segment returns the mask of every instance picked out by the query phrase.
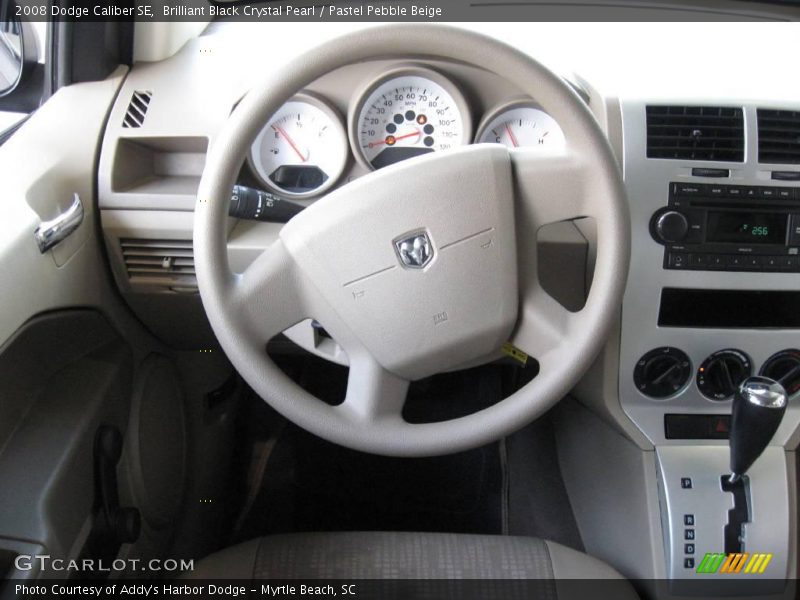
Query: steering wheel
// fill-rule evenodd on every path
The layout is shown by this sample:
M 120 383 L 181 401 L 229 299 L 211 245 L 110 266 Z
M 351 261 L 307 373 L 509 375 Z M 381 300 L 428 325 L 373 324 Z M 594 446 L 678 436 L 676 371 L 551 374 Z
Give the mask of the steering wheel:
M 233 112 L 209 152 L 198 195 L 193 229 L 197 278 L 204 307 L 223 350 L 250 386 L 283 416 L 327 440 L 362 451 L 395 456 L 431 456 L 476 447 L 505 436 L 545 412 L 572 388 L 597 355 L 619 310 L 630 259 L 630 223 L 621 176 L 608 142 L 588 108 L 565 82 L 537 62 L 509 46 L 479 34 L 445 26 L 408 24 L 380 27 L 335 39 L 293 60 L 249 92 Z M 266 121 L 296 92 L 336 68 L 377 58 L 442 59 L 470 64 L 514 81 L 560 124 L 566 137 L 565 149 L 555 155 L 485 143 L 402 162 L 357 179 L 314 203 L 284 226 L 276 240 L 241 274 L 232 273 L 227 259 L 226 222 L 231 190 L 250 145 Z M 531 382 L 498 403 L 473 414 L 443 422 L 410 424 L 401 417 L 409 382 L 446 370 L 495 359 L 502 344 L 509 341 L 539 362 L 540 372 Z M 336 407 L 325 404 L 293 383 L 266 355 L 266 341 L 308 317 L 318 320 L 348 354 L 350 369 L 345 401 Z M 537 231 L 544 225 L 588 216 L 596 221 L 597 253 L 592 286 L 583 310 L 570 313 L 543 290 L 537 271 Z

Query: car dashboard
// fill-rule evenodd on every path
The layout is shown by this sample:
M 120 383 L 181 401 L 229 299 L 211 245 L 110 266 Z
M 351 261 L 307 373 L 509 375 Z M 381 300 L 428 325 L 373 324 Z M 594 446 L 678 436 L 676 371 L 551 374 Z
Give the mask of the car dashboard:
M 192 213 L 205 158 L 221 126 L 254 81 L 255 72 L 241 57 L 261 54 L 265 50 L 242 47 L 222 23 L 165 62 L 137 65 L 131 72 L 110 115 L 98 171 L 99 199 L 105 236 L 116 281 L 129 304 L 154 332 L 177 348 L 195 348 L 215 345 L 200 304 L 191 253 Z M 268 121 L 252 143 L 236 183 L 290 203 L 298 211 L 352 181 L 371 172 L 406 159 L 476 143 L 497 143 L 541 153 L 558 153 L 564 146 L 564 136 L 558 124 L 515 84 L 485 70 L 449 61 L 410 57 L 406 59 L 380 59 L 351 65 L 326 75 L 296 93 Z M 282 224 L 231 218 L 229 222 L 229 261 L 239 273 L 276 238 Z M 336 345 L 313 329 L 310 321 L 287 332 L 291 339 L 306 349 L 343 365 L 348 359 Z M 579 307 L 585 294 L 584 274 L 575 272 L 566 286 L 555 273 L 550 277 L 566 305 Z M 565 79 L 585 102 L 602 112 L 605 106 L 585 88 L 580 78 L 571 74 Z M 554 229 L 556 245 L 566 236 L 567 243 L 588 244 L 581 229 L 571 226 Z M 240 59 L 239 69 L 229 69 L 232 54 Z
M 614 37 L 574 23 L 532 38 L 522 27 L 473 23 L 563 72 L 605 131 L 623 173 L 631 218 L 632 249 L 627 288 L 618 323 L 603 353 L 575 390 L 575 395 L 645 452 L 656 452 L 658 491 L 654 511 L 665 532 L 662 558 L 653 572 L 643 568 L 636 553 L 606 539 L 597 548 L 633 573 L 675 579 L 694 576 L 694 557 L 719 550 L 712 542 L 730 499 L 719 491 L 719 474 L 727 469 L 727 435 L 733 390 L 746 375 L 760 373 L 781 377 L 799 365 L 797 306 L 800 298 L 800 148 L 795 137 L 800 126 L 800 90 L 795 82 L 770 76 L 763 57 L 791 50 L 791 40 L 750 25 L 765 47 L 756 53 L 728 46 L 733 57 L 711 71 L 696 66 L 691 48 L 658 49 L 661 30 L 641 26 L 619 27 Z M 165 61 L 137 64 L 128 76 L 109 117 L 98 170 L 98 195 L 105 241 L 118 287 L 138 317 L 171 346 L 190 349 L 215 346 L 197 292 L 192 253 L 193 207 L 206 156 L 231 111 L 258 78 L 271 76 L 312 42 L 298 30 L 287 47 L 278 47 L 249 24 L 218 24 Z M 348 182 L 399 161 L 471 143 L 499 143 L 557 153 L 564 139 L 557 123 L 513 83 L 485 70 L 452 62 L 417 57 L 377 58 L 330 72 L 293 96 L 264 126 L 251 147 L 237 183 L 268 191 L 304 207 Z M 800 407 L 795 401 L 750 481 L 754 504 L 762 522 L 792 522 L 792 483 L 783 454 L 800 442 Z M 550 280 L 560 301 L 578 311 L 590 285 L 595 238 L 590 224 L 574 222 L 559 227 L 539 240 L 552 251 Z M 227 248 L 232 269 L 240 272 L 276 239 L 282 224 L 230 218 Z M 345 365 L 348 357 L 310 321 L 294 327 L 286 335 L 303 348 Z M 776 568 L 793 575 L 789 549 L 795 542 L 791 528 L 753 528 L 750 539 L 776 553 Z M 737 37 L 737 25 L 694 25 L 686 33 L 726 43 Z M 685 539 L 687 515 L 692 516 L 692 541 Z M 800 389 L 800 375 L 788 384 L 795 397 Z M 582 66 L 579 77 L 568 72 L 571 61 Z M 780 482 L 778 487 L 758 486 L 766 480 Z M 694 481 L 692 494 L 681 483 Z

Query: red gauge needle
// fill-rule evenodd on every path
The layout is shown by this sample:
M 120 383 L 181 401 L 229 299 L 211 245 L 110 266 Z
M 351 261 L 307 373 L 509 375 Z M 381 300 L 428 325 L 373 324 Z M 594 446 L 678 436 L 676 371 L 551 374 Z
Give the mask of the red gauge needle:
M 304 157 L 302 153 L 297 146 L 290 136 L 279 126 L 273 125 L 272 127 L 280 136 L 284 138 L 301 160 L 301 161 L 306 162 L 308 158 L 307 156 Z
M 420 130 L 418 129 L 414 131 L 414 132 L 395 137 L 393 136 L 389 136 L 385 139 L 367 143 L 370 148 L 389 143 L 386 141 L 390 138 L 394 140 L 392 144 L 400 140 L 401 140 L 420 135 Z
M 508 123 L 506 123 L 505 126 L 506 131 L 514 147 L 518 147 L 519 145 L 516 138 L 511 129 Z

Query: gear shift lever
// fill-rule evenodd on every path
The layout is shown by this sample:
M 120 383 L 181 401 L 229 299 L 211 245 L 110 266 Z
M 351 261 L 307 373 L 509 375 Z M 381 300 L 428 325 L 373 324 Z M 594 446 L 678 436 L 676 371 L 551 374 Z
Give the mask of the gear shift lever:
M 766 448 L 779 426 L 787 407 L 787 394 L 782 384 L 769 378 L 760 376 L 751 376 L 742 383 L 734 396 L 730 432 L 730 464 L 731 474 L 729 478 L 730 483 L 734 483 L 741 478 Z

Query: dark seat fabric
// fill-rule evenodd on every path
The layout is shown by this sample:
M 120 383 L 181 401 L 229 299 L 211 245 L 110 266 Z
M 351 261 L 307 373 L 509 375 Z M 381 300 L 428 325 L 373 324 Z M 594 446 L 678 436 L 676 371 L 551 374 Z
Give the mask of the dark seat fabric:
M 270 580 L 297 579 L 424 579 L 461 579 L 552 580 L 543 593 L 537 593 L 537 597 L 558 599 L 574 595 L 565 591 L 559 580 L 587 579 L 592 580 L 617 580 L 614 590 L 615 598 L 637 598 L 631 586 L 612 568 L 599 560 L 556 543 L 528 537 L 399 532 L 344 532 L 340 533 L 306 533 L 268 536 L 225 549 L 200 561 L 189 577 L 196 579 L 247 579 Z

